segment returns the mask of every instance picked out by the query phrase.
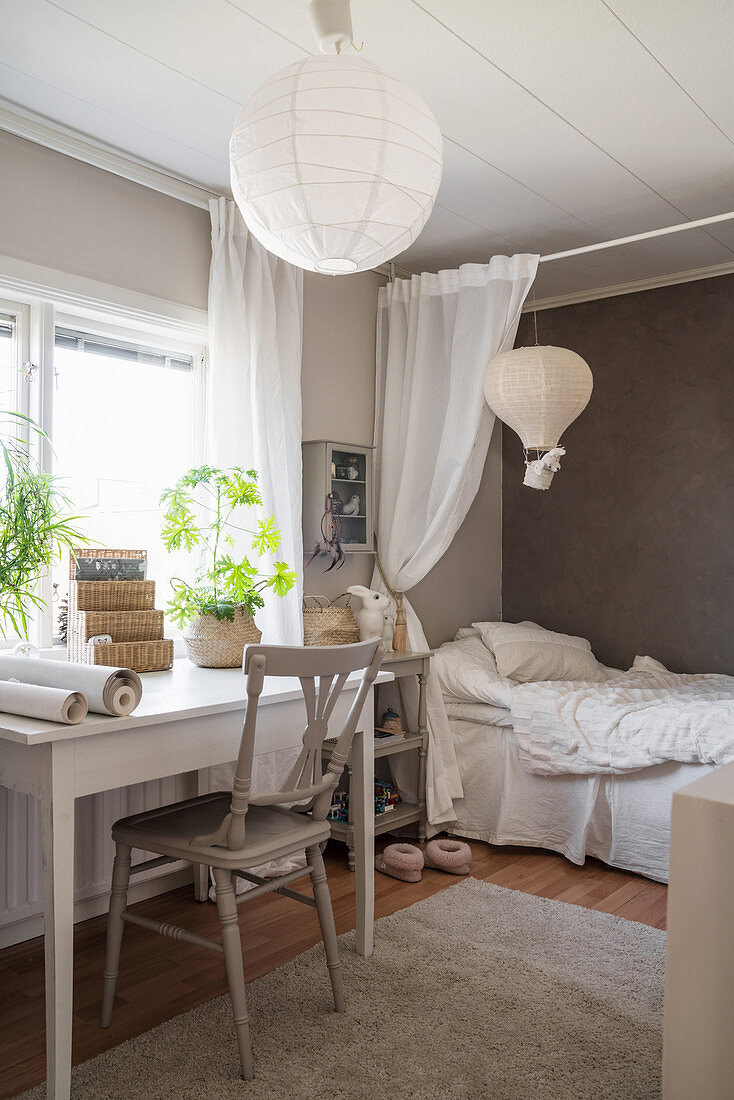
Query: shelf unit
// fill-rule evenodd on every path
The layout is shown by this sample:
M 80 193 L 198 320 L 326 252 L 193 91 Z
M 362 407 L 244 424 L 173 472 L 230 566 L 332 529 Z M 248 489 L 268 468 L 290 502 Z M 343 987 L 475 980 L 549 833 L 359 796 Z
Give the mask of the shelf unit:
M 321 537 L 321 522 L 328 494 L 337 494 L 344 506 L 356 495 L 360 498 L 358 512 L 352 515 L 340 515 L 342 526 L 342 548 L 348 553 L 372 551 L 372 448 L 322 440 L 303 441 L 303 535 L 304 549 L 309 555 Z M 350 478 L 347 472 L 351 468 L 358 476 Z
M 430 672 L 431 651 L 417 652 L 386 653 L 381 665 L 382 669 L 392 672 L 396 679 L 413 675 L 417 677 L 419 688 L 418 727 L 416 732 L 407 732 L 404 738 L 398 741 L 381 741 L 376 738 L 374 744 L 375 760 L 410 751 L 418 753 L 418 804 L 398 802 L 394 808 L 382 814 L 375 814 L 374 825 L 376 835 L 388 833 L 409 824 L 418 824 L 418 842 L 425 841 L 425 766 L 428 742 L 426 691 L 427 679 Z M 330 821 L 331 837 L 345 843 L 349 849 L 349 868 L 354 871 L 354 831 L 350 811 L 350 821 Z M 336 740 L 323 742 L 322 755 L 324 759 L 330 759 Z M 350 788 L 352 775 L 351 760 L 347 760 L 348 783 Z

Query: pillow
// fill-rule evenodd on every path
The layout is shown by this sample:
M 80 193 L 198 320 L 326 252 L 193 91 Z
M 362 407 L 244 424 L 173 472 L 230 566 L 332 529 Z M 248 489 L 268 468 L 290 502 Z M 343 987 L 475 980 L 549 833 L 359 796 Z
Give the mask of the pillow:
M 630 671 L 639 672 L 668 672 L 669 670 L 660 662 L 648 656 L 643 656 L 637 655 L 630 670 Z
M 436 675 L 444 696 L 454 701 L 484 703 L 509 709 L 511 682 L 498 674 L 494 658 L 482 641 L 478 633 L 474 632 L 470 635 L 446 644 L 436 650 L 432 662 L 432 671 Z
M 531 622 L 512 623 L 502 622 L 472 624 L 479 630 L 484 645 L 493 653 L 499 675 L 523 683 L 542 681 L 602 681 L 608 678 L 606 672 L 592 653 L 590 643 L 585 639 L 549 631 Z

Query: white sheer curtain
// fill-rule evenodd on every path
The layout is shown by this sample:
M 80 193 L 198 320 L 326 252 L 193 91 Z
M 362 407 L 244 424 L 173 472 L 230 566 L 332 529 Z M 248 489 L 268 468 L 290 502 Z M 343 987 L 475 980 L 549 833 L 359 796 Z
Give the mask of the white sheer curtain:
M 381 560 L 391 588 L 406 593 L 423 579 L 444 554 L 465 517 L 478 489 L 495 419 L 483 400 L 482 381 L 488 360 L 513 345 L 524 300 L 536 275 L 538 256 L 524 255 L 493 258 L 488 265 L 467 264 L 458 269 L 399 280 L 380 290 L 378 306 L 375 438 L 377 467 L 377 533 Z M 435 678 L 430 677 L 428 695 L 428 715 L 431 734 L 427 764 L 427 812 L 431 825 L 454 819 L 453 800 L 462 796 L 462 787 L 444 704 Z M 418 617 L 406 598 L 407 640 L 411 651 L 429 648 Z M 377 570 L 372 585 L 382 586 Z
M 257 468 L 266 513 L 273 513 L 283 538 L 275 559 L 285 561 L 299 573 L 298 585 L 283 599 L 266 592 L 266 606 L 256 616 L 265 643 L 302 644 L 301 424 L 302 271 L 269 253 L 250 234 L 234 202 L 220 197 L 211 201 L 212 257 L 209 290 L 209 365 L 207 395 L 207 461 L 215 465 Z M 241 552 L 248 552 L 248 542 L 243 541 Z
M 211 200 L 212 254 L 209 288 L 209 348 L 205 456 L 208 463 L 224 467 L 235 465 L 257 469 L 266 513 L 274 515 L 283 540 L 274 559 L 264 556 L 259 560 L 264 567 L 271 560 L 284 560 L 298 572 L 298 584 L 282 600 L 268 591 L 256 619 L 265 643 L 302 644 L 302 585 L 303 563 L 301 511 L 301 434 L 302 271 L 269 253 L 250 234 L 234 202 L 223 198 Z M 290 749 L 254 758 L 253 790 L 271 789 L 292 764 L 296 752 Z M 209 789 L 231 789 L 234 763 L 209 769 Z M 305 865 L 304 856 L 254 869 L 267 877 Z M 247 537 L 234 550 L 250 554 Z M 246 888 L 238 882 L 238 893 Z

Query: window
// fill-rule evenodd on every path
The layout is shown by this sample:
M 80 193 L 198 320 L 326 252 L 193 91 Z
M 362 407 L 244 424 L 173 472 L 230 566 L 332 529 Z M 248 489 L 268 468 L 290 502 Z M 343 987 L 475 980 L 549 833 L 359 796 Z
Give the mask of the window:
M 25 349 L 24 344 L 27 337 L 27 313 L 22 306 L 0 301 L 0 416 L 5 422 L 5 431 L 9 428 L 6 413 L 28 413 L 28 380 L 24 374 L 21 362 Z
M 143 337 L 137 340 L 57 323 L 54 340 L 51 438 L 54 452 L 53 465 L 62 489 L 72 502 L 74 513 L 84 517 L 76 524 L 96 547 L 145 549 L 148 554 L 148 577 L 157 582 L 156 607 L 165 608 L 172 576 L 192 580 L 195 564 L 190 553 L 167 554 L 161 542 L 160 494 L 196 462 L 201 402 L 197 398 L 202 348 L 154 345 Z M 60 598 L 68 591 L 68 563 L 57 568 L 53 578 Z M 167 622 L 168 637 L 180 632 Z
M 29 309 L 21 304 L 0 300 L 0 423 L 3 436 L 6 440 L 19 439 L 28 440 L 29 433 L 27 423 L 13 414 L 29 415 L 30 379 L 24 368 L 29 365 L 22 361 L 27 357 L 29 324 Z M 0 648 L 7 648 L 17 643 L 20 639 L 14 632 L 11 623 L 0 618 Z M 4 479 L 5 464 L 0 461 L 1 475 Z
M 70 499 L 72 512 L 80 517 L 75 523 L 95 547 L 146 549 L 149 560 L 148 577 L 156 582 L 156 607 L 165 609 L 173 576 L 191 581 L 198 563 L 193 554 L 167 554 L 161 540 L 160 493 L 202 459 L 199 448 L 204 426 L 204 380 L 206 315 L 202 311 L 148 297 L 122 290 L 120 303 L 99 300 L 97 283 L 81 290 L 59 273 L 59 291 L 49 291 L 45 282 L 34 283 L 5 274 L 2 282 L 18 300 L 0 299 L 0 419 L 4 419 L 3 432 L 24 438 L 43 469 L 57 477 L 60 489 Z M 58 638 L 58 603 L 68 591 L 69 567 L 67 559 L 39 582 L 38 593 L 47 606 L 30 621 L 29 638 L 45 648 Z M 0 622 L 0 648 L 11 646 L 19 639 L 6 635 Z M 46 436 L 30 430 L 22 416 L 35 420 Z M 181 632 L 167 622 L 166 635 L 174 638 Z M 15 423 L 2 413 L 21 413 Z
M 0 410 L 15 410 L 16 404 L 17 374 L 17 354 L 16 323 L 14 317 L 0 312 Z

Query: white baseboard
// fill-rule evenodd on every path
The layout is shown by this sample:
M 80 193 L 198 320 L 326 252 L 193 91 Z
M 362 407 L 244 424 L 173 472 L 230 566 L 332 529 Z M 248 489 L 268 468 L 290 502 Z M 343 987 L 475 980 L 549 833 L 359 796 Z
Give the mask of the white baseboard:
M 133 878 L 129 889 L 128 898 L 131 904 L 193 883 L 193 870 L 190 864 L 172 864 L 169 870 L 157 868 Z M 0 949 L 41 936 L 44 932 L 43 912 L 28 912 L 0 928 Z M 75 924 L 107 912 L 109 898 L 109 886 L 96 885 L 78 893 L 75 903 Z

